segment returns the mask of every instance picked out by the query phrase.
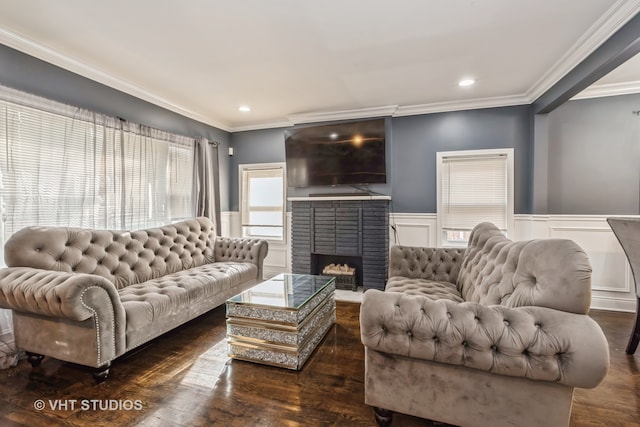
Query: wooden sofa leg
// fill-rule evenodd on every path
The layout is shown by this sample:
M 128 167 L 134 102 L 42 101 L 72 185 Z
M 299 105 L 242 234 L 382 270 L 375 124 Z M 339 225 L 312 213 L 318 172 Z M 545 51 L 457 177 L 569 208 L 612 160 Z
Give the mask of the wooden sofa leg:
M 636 320 L 635 325 L 630 338 L 626 349 L 626 353 L 631 355 L 634 354 L 637 348 L 640 341 L 640 295 L 637 301 L 637 307 Z
M 374 407 L 375 417 L 376 422 L 379 427 L 390 427 L 392 423 L 393 411 L 388 410 L 378 407 Z
M 99 367 L 94 369 L 92 375 L 96 382 L 96 383 L 100 384 L 106 380 L 109 373 L 109 371 L 111 363 L 109 362 Z
M 28 362 L 30 363 L 33 368 L 39 367 L 44 357 L 44 355 L 39 354 L 30 352 L 26 352 Z

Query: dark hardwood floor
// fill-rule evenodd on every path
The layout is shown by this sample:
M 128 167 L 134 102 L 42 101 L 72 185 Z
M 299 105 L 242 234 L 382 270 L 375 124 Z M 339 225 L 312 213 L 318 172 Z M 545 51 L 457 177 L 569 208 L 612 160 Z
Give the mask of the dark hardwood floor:
M 301 371 L 292 371 L 229 359 L 226 353 L 224 307 L 219 308 L 154 341 L 136 352 L 114 362 L 110 376 L 104 384 L 96 385 L 86 369 L 45 357 L 40 368 L 34 369 L 23 359 L 16 368 L 0 371 L 0 426 L 211 426 L 274 427 L 281 426 L 374 426 L 373 410 L 363 403 L 363 349 L 359 339 L 358 304 L 338 302 L 336 324 Z M 624 351 L 634 318 L 634 314 L 593 311 L 592 316 L 604 329 L 611 348 L 611 369 L 605 381 L 594 390 L 575 389 L 571 426 L 640 426 L 640 353 L 629 357 Z M 406 427 L 431 426 L 429 421 L 397 414 L 393 426 Z M 45 408 L 36 408 L 41 402 Z

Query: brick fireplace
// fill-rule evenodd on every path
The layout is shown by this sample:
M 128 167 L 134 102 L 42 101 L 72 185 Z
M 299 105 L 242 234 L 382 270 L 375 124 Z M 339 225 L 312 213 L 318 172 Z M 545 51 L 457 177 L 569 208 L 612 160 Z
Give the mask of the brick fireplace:
M 292 209 L 292 272 L 304 274 L 322 274 L 322 268 L 331 263 L 346 264 L 356 269 L 356 280 L 358 285 L 363 286 L 365 290 L 371 288 L 383 290 L 387 279 L 389 239 L 388 222 L 390 197 L 385 196 L 347 196 L 343 197 L 324 197 L 290 198 Z

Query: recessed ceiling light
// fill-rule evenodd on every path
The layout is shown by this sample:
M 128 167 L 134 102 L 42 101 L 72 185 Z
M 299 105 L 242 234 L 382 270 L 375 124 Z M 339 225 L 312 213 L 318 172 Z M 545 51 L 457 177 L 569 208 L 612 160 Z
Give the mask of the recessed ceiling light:
M 464 79 L 460 81 L 459 81 L 458 85 L 462 87 L 470 86 L 474 84 L 476 80 L 472 79 Z
M 238 110 L 242 112 L 250 112 L 251 110 L 250 106 L 242 105 L 240 106 L 239 106 Z

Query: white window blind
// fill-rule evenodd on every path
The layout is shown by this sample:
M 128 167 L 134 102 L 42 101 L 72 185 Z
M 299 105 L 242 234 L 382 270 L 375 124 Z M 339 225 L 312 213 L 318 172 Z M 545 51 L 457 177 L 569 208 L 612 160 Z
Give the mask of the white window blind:
M 241 219 L 244 237 L 257 237 L 278 240 L 282 240 L 284 236 L 285 203 L 284 194 L 284 167 L 279 164 L 273 166 L 265 165 L 241 165 Z
M 0 87 L 0 209 L 2 216 L 0 235 L 0 244 L 16 231 L 26 226 L 43 225 L 66 226 L 111 229 L 133 229 L 159 225 L 193 215 L 193 139 L 140 126 L 12 90 Z
M 463 152 L 439 154 L 439 221 L 444 242 L 463 242 L 467 240 L 469 232 L 480 222 L 491 222 L 504 232 L 508 231 L 513 209 L 510 169 L 511 155 L 507 152 L 495 152 L 495 150 L 479 150 L 471 154 Z

